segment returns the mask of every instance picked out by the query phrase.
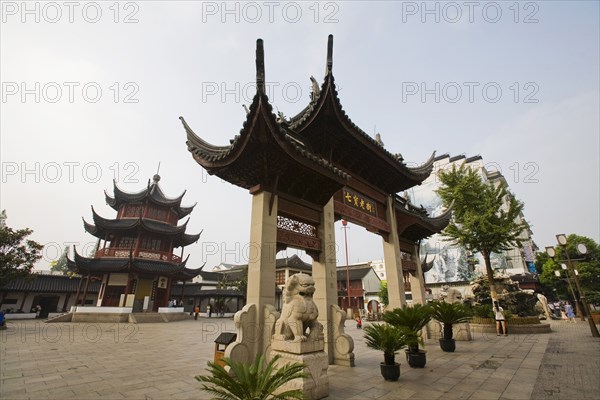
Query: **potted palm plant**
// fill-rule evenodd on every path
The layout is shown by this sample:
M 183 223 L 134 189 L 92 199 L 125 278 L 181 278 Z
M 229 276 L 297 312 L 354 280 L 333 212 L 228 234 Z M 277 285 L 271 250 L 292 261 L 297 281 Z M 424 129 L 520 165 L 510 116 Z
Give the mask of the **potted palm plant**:
M 282 391 L 282 385 L 295 379 L 305 377 L 304 365 L 300 363 L 287 364 L 278 368 L 276 367 L 279 356 L 273 357 L 269 363 L 265 362 L 264 355 L 259 355 L 252 364 L 248 364 L 231 360 L 227 358 L 222 359 L 223 363 L 229 367 L 229 372 L 222 366 L 212 362 L 208 362 L 208 368 L 210 375 L 195 376 L 198 381 L 203 382 L 202 389 L 214 395 L 219 399 L 255 400 L 278 399 L 304 399 L 303 390 L 295 389 Z
M 442 338 L 439 339 L 441 349 L 446 352 L 454 352 L 456 347 L 455 340 L 453 337 L 453 325 L 460 323 L 466 322 L 470 319 L 470 314 L 467 308 L 463 304 L 457 303 L 435 302 L 431 304 L 432 310 L 432 317 L 443 325 L 443 331 Z
M 426 363 L 426 351 L 419 348 L 419 344 L 424 345 L 420 333 L 432 318 L 431 309 L 428 305 L 415 304 L 411 307 L 405 306 L 384 313 L 383 318 L 385 322 L 398 327 L 403 327 L 407 330 L 406 335 L 407 343 L 406 356 L 409 365 L 414 368 L 423 368 Z
M 404 329 L 386 323 L 369 325 L 364 328 L 364 332 L 367 346 L 370 348 L 383 351 L 384 355 L 384 362 L 380 363 L 380 367 L 381 373 L 385 380 L 392 381 L 398 381 L 400 374 L 400 364 L 395 362 L 395 356 L 397 352 L 406 346 L 406 334 Z

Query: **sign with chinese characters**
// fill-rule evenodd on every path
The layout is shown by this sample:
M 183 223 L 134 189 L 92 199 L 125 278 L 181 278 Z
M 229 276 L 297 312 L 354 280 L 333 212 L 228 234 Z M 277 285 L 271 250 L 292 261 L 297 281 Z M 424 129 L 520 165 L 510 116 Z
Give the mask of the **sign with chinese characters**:
M 343 203 L 352 207 L 360 210 L 375 216 L 377 215 L 376 206 L 375 201 L 365 196 L 345 188 L 343 190 Z

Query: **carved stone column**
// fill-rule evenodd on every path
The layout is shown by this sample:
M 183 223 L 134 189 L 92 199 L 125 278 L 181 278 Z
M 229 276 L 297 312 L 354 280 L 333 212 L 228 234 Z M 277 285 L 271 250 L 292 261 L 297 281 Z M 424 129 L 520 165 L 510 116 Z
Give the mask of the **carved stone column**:
M 328 364 L 337 364 L 349 366 L 354 366 L 353 343 L 352 338 L 344 334 L 343 323 L 339 314 L 341 311 L 337 305 L 337 285 L 336 254 L 333 198 L 323 208 L 321 216 L 321 222 L 319 226 L 318 235 L 322 242 L 322 251 L 319 261 L 313 261 L 312 274 L 315 284 L 314 301 L 320 311 L 318 321 L 323 325 L 325 345 L 324 349 L 328 356 Z M 339 326 L 341 321 L 341 329 Z
M 248 266 L 247 305 L 241 310 L 237 312 L 234 318 L 238 335 L 236 342 L 227 348 L 225 355 L 237 361 L 251 362 L 259 354 L 268 353 L 270 346 L 270 340 L 275 319 L 274 313 L 275 293 L 276 240 L 277 230 L 277 195 L 273 199 L 270 192 L 263 191 L 253 194 Z
M 383 240 L 384 259 L 386 271 L 389 303 L 388 309 L 399 308 L 406 304 L 401 257 L 397 224 L 394 207 L 394 198 L 388 195 L 386 213 L 386 218 L 389 224 L 391 231 L 387 241 Z
M 415 276 L 410 273 L 410 283 L 411 287 L 412 299 L 413 304 L 426 304 L 426 297 L 424 281 L 421 262 L 418 245 L 415 244 L 413 253 L 414 261 L 416 265 L 416 269 Z

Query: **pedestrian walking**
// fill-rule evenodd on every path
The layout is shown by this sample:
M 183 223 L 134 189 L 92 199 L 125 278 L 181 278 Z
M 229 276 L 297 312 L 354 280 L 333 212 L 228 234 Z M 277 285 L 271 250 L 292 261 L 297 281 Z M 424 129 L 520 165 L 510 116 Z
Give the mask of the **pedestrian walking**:
M 206 311 L 207 309 L 207 314 L 208 318 L 210 318 L 212 313 L 211 306 L 209 305 L 207 305 Z
M 194 320 L 197 320 L 198 318 L 198 317 L 200 310 L 199 306 L 196 305 L 194 309 Z
M 569 302 L 568 301 L 565 305 L 565 311 L 566 317 L 567 317 L 569 322 L 576 323 L 575 318 L 575 314 L 573 308 Z
M 501 329 L 504 336 L 507 336 L 506 323 L 506 321 L 503 308 L 499 306 L 501 305 L 497 302 L 498 301 L 494 302 L 493 312 L 495 313 L 497 336 L 501 336 Z

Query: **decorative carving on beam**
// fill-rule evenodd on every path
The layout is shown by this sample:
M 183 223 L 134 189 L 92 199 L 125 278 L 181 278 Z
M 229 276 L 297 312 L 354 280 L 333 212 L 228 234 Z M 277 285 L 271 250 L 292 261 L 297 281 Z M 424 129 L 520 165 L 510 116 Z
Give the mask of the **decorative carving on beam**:
M 334 203 L 334 207 L 335 213 L 340 215 L 370 230 L 377 230 L 386 233 L 390 233 L 390 227 L 387 222 L 377 217 L 375 217 L 364 212 L 342 203 L 336 200 Z
M 312 257 L 317 260 L 322 247 L 321 241 L 317 234 L 317 226 L 285 216 L 278 215 L 277 220 L 277 239 L 278 249 L 284 248 L 288 246 L 304 250 Z
M 305 250 L 308 252 L 309 250 L 319 252 L 321 251 L 321 241 L 319 238 L 307 236 L 302 234 L 278 228 L 277 233 L 277 242 L 289 246 L 296 248 Z
M 313 225 L 290 218 L 283 216 L 279 215 L 277 218 L 277 225 L 278 229 L 294 232 L 299 234 L 316 238 L 317 236 L 317 227 Z

